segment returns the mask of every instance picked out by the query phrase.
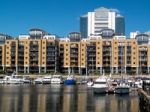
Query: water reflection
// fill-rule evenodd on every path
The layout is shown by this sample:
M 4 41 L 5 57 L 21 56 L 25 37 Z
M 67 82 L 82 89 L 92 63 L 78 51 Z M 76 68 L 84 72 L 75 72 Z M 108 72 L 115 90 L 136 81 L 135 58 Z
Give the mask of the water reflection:
M 132 93 L 129 95 L 124 95 L 122 96 L 113 94 L 109 95 L 97 95 L 93 94 L 92 89 L 90 89 L 85 86 L 68 86 L 44 85 L 46 86 L 38 85 L 34 86 L 34 85 L 17 85 L 13 86 L 9 85 L 0 86 L 0 87 L 0 112 L 138 112 L 138 100 L 137 93 Z

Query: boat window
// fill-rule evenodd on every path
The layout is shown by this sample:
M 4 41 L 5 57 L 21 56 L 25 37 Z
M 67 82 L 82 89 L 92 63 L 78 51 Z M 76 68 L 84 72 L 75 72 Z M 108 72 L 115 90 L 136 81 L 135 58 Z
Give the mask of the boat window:
M 95 84 L 106 84 L 106 82 L 95 82 Z

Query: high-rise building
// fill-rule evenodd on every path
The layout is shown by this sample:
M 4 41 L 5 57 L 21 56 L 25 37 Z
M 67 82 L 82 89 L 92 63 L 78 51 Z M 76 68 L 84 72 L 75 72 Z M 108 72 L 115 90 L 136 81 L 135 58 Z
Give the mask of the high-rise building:
M 81 37 L 83 38 L 87 38 L 89 36 L 97 34 L 100 34 L 101 30 L 104 29 L 110 29 L 114 30 L 115 34 L 118 35 L 125 35 L 125 22 L 124 17 L 120 15 L 118 10 L 114 9 L 109 9 L 102 7 L 99 8 L 94 10 L 94 12 L 89 12 L 85 15 L 80 17 L 80 27 Z

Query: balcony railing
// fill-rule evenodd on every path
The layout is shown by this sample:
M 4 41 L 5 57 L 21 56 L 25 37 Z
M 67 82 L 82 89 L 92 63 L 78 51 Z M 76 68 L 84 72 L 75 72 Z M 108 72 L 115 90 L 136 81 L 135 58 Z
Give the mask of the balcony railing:
M 30 48 L 30 51 L 38 51 L 38 48 Z
M 47 56 L 55 56 L 55 53 L 47 53 Z

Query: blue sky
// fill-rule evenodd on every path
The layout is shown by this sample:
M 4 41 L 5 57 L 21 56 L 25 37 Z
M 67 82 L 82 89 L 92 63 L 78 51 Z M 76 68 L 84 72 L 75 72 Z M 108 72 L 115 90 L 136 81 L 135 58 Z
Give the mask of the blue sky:
M 89 11 L 92 11 L 96 8 L 102 7 L 111 8 L 115 8 L 119 10 L 121 14 L 125 17 L 126 25 L 126 35 L 129 35 L 129 32 L 133 31 L 137 31 L 137 30 L 142 32 L 150 30 L 150 0 L 0 0 L 0 33 L 3 33 L 8 34 L 13 36 L 17 36 L 20 34 L 28 34 L 28 30 L 31 28 L 37 27 L 45 30 L 50 33 L 59 35 L 60 36 L 65 36 L 70 32 L 75 31 L 79 31 L 79 17 L 84 14 L 85 14 Z

